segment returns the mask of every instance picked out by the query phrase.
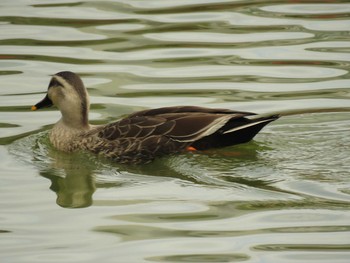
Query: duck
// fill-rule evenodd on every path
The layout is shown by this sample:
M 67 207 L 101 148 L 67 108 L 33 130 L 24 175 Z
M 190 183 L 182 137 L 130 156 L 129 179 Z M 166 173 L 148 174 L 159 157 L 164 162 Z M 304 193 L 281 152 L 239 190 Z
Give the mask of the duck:
M 31 108 L 34 111 L 47 107 L 56 106 L 61 113 L 61 119 L 54 125 L 49 133 L 49 140 L 56 149 L 64 152 L 87 151 L 106 157 L 120 163 L 131 163 L 135 164 L 148 163 L 162 156 L 192 151 L 201 151 L 249 142 L 267 124 L 279 118 L 279 115 L 260 115 L 256 113 L 226 109 L 194 106 L 172 106 L 138 111 L 116 121 L 102 125 L 90 125 L 88 116 L 90 107 L 89 96 L 82 80 L 78 74 L 68 71 L 62 71 L 53 75 L 49 83 L 46 96 Z

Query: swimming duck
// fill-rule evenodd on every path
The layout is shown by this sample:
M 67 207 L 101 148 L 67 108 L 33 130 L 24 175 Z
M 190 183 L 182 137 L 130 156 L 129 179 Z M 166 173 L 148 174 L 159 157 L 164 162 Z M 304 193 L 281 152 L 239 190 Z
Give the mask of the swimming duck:
M 60 110 L 62 117 L 53 127 L 50 133 L 49 138 L 54 147 L 61 151 L 70 152 L 80 150 L 86 150 L 112 159 L 122 163 L 147 163 L 160 156 L 179 152 L 201 150 L 228 146 L 248 142 L 267 124 L 277 119 L 279 115 L 261 116 L 254 113 L 214 108 L 208 108 L 192 106 L 183 106 L 167 107 L 138 111 L 120 120 L 104 125 L 90 125 L 88 120 L 89 106 L 89 97 L 86 89 L 80 77 L 72 72 L 64 71 L 53 75 L 48 87 L 47 95 L 31 109 L 35 110 L 54 105 Z

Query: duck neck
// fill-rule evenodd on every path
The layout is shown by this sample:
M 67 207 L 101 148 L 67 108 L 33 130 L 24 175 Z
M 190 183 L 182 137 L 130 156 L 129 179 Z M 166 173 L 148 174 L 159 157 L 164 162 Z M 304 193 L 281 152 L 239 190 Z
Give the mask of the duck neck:
M 89 129 L 88 114 L 88 110 L 83 108 L 81 112 L 67 111 L 69 112 L 61 111 L 62 115 L 61 122 L 66 126 L 74 129 L 83 130 Z

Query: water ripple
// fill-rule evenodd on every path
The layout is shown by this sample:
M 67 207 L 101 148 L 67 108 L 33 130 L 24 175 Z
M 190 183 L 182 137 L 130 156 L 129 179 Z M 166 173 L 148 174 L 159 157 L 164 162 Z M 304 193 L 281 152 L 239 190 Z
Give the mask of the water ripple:
M 1 254 L 8 262 L 109 262 L 116 257 L 121 262 L 279 262 L 349 262 L 349 148 L 350 75 L 349 4 L 341 0 L 312 2 L 209 0 L 115 0 L 111 1 L 79 0 L 5 0 L 0 2 L 0 137 L 1 195 L 0 202 L 2 223 L 0 245 Z M 105 123 L 140 109 L 182 104 L 217 107 L 266 113 L 279 112 L 284 116 L 269 125 L 250 143 L 224 149 L 164 157 L 146 166 L 122 166 L 86 153 L 64 153 L 54 150 L 48 141 L 48 129 L 61 115 L 53 109 L 29 113 L 29 106 L 39 101 L 45 92 L 51 75 L 61 70 L 72 70 L 81 75 L 91 95 L 92 104 L 90 117 L 93 123 Z

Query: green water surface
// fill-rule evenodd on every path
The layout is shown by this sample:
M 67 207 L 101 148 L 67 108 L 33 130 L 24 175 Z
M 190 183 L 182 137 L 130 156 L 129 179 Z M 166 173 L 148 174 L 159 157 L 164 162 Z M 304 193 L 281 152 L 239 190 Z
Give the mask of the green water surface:
M 18 0 L 1 0 L 0 5 L 0 257 L 4 263 L 36 262 L 187 262 L 348 263 L 350 258 L 350 73 L 350 3 L 339 0 L 330 1 L 144 0 Z M 83 78 L 91 97 L 91 122 L 95 124 L 108 123 L 136 110 L 173 105 L 190 105 L 225 108 L 263 113 L 278 112 L 285 116 L 268 125 L 251 143 L 208 152 L 180 154 L 161 158 L 148 165 L 120 165 L 87 153 L 65 154 L 54 149 L 48 141 L 48 131 L 61 115 L 55 108 L 32 112 L 29 107 L 41 100 L 46 91 L 51 75 L 64 70 L 74 71 Z

